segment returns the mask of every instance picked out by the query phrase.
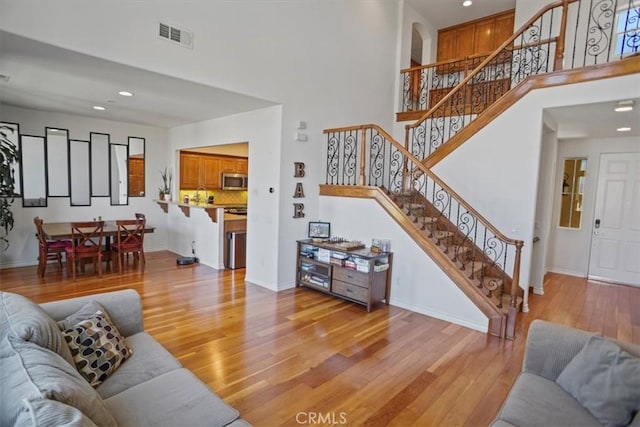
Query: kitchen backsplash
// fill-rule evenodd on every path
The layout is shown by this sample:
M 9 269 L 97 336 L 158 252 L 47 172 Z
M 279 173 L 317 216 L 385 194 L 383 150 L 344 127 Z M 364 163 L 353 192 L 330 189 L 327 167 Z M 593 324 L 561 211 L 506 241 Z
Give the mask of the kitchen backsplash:
M 205 191 L 200 190 L 200 195 L 203 199 L 207 196 L 214 196 L 214 204 L 247 204 L 247 191 L 236 191 L 214 190 L 208 190 L 205 197 Z M 192 202 L 197 190 L 186 189 L 188 190 L 180 190 L 179 197 L 179 201 L 183 201 L 186 194 Z

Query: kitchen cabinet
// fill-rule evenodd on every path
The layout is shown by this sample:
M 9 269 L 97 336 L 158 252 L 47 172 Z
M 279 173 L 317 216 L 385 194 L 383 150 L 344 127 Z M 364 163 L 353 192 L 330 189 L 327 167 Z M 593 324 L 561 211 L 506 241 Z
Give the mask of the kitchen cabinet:
M 504 12 L 443 29 L 438 30 L 437 62 L 460 59 L 468 56 L 491 53 L 510 37 L 514 31 L 514 20 L 515 14 L 514 10 L 509 10 Z
M 200 155 L 195 154 L 180 153 L 180 188 L 197 188 L 200 184 Z
M 221 188 L 221 175 L 223 172 L 236 173 L 242 173 L 246 174 L 248 169 L 248 159 L 239 157 L 229 156 L 214 155 L 190 152 L 180 152 L 180 189 L 195 189 L 198 187 L 204 187 L 212 190 Z
M 201 159 L 201 185 L 208 189 L 216 189 L 221 188 L 221 175 L 220 168 L 221 160 L 218 158 L 207 156 L 203 156 Z

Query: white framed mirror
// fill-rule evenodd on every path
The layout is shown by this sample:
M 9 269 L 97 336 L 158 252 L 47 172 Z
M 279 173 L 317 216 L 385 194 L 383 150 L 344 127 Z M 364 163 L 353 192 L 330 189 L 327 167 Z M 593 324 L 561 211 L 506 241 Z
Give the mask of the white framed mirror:
M 104 133 L 90 132 L 90 146 L 91 168 L 91 197 L 109 197 L 110 193 L 109 188 L 109 155 L 110 135 Z
M 110 191 L 111 205 L 128 205 L 128 170 L 127 166 L 128 160 L 128 146 L 120 144 L 110 144 L 109 155 L 109 165 L 110 176 L 109 180 L 110 186 Z
M 69 140 L 70 185 L 70 206 L 91 206 L 90 169 L 90 142 L 79 140 Z
M 24 135 L 20 135 L 20 151 L 22 159 L 21 178 L 22 187 L 21 191 L 23 198 L 23 207 L 47 207 L 47 180 L 46 153 L 45 138 L 40 136 Z M 28 174 L 23 173 L 27 170 Z
M 68 130 L 48 127 L 45 129 L 46 143 L 47 175 L 47 197 L 69 197 L 69 172 L 68 149 Z
M 129 197 L 144 197 L 145 193 L 145 139 L 138 137 L 128 137 L 129 154 L 128 161 L 128 193 Z

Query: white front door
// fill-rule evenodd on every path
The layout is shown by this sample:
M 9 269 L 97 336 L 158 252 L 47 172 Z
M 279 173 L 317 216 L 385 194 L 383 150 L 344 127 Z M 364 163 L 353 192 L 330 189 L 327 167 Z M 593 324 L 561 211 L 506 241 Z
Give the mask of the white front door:
M 640 286 L 640 153 L 628 153 L 602 154 L 600 160 L 595 209 L 594 222 L 591 226 L 593 232 L 588 277 L 593 279 L 597 279 Z

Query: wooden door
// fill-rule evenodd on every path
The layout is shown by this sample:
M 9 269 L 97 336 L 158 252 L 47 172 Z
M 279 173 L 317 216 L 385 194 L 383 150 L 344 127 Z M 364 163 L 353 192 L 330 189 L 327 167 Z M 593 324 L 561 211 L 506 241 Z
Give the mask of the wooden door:
M 496 49 L 503 43 L 513 35 L 514 31 L 514 23 L 515 13 L 508 13 L 506 14 L 497 16 L 495 21 L 494 30 L 493 28 L 494 36 L 494 43 L 491 49 L 492 51 Z
M 473 45 L 473 53 L 489 53 L 495 50 L 495 45 L 494 38 L 495 40 L 494 28 L 495 20 L 486 21 L 478 22 L 475 26 Z
M 220 158 L 212 156 L 201 156 L 201 166 L 202 170 L 201 185 L 208 189 L 221 189 L 221 162 Z
M 588 277 L 592 278 L 640 286 L 640 153 L 627 153 L 601 154 L 596 197 L 594 222 L 592 226 L 592 241 Z
M 196 189 L 200 184 L 200 156 L 196 154 L 182 153 L 180 155 L 180 189 Z
M 128 166 L 129 172 L 129 196 L 144 196 L 144 159 L 142 158 L 130 157 Z
M 448 30 L 443 30 L 438 32 L 437 61 L 439 62 L 457 58 L 456 46 L 457 34 L 456 28 Z

